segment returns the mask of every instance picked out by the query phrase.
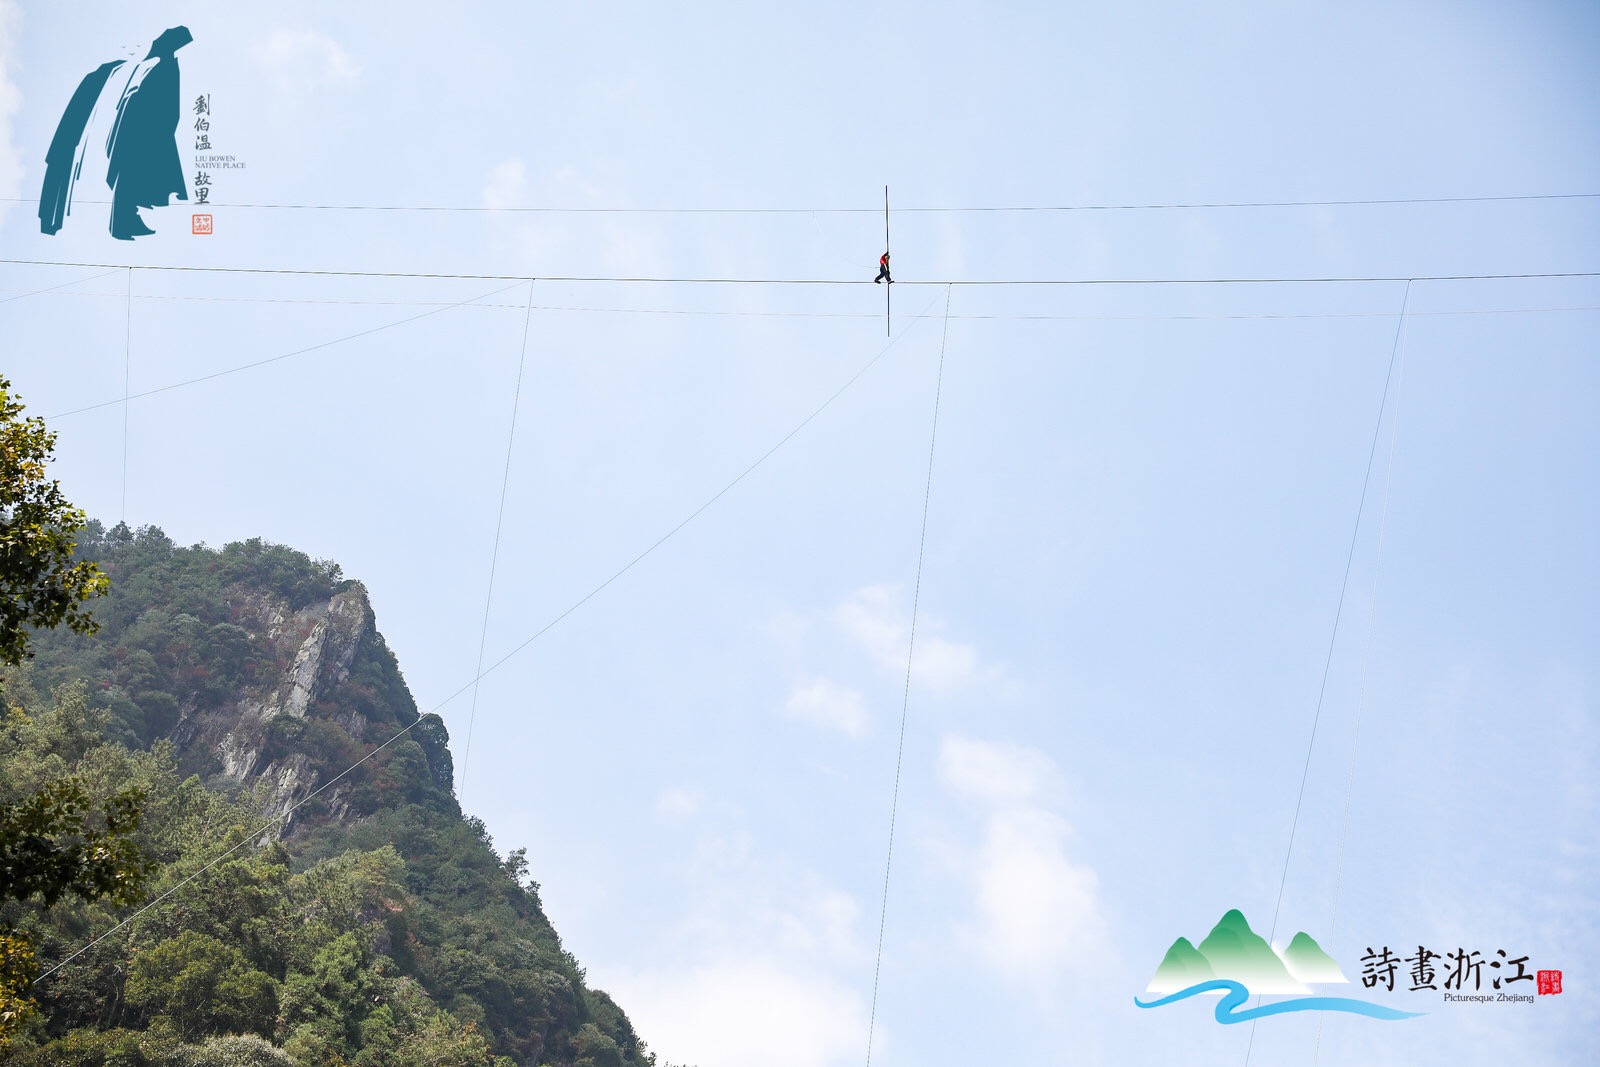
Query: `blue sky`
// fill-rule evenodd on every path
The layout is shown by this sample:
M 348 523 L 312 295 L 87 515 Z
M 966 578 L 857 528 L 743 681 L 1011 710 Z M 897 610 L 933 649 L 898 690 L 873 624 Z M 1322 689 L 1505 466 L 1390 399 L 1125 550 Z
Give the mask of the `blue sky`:
M 1383 277 L 1600 271 L 1600 94 L 1592 75 L 1600 13 L 1583 4 L 1009 5 L 704 5 L 555 11 L 518 5 L 278 5 L 250 13 L 187 5 L 9 5 L 0 21 L 0 259 L 70 263 L 525 276 L 869 280 L 882 246 L 881 190 L 893 198 L 894 338 L 885 339 L 880 287 L 536 281 L 488 280 L 200 273 L 0 263 L 0 300 L 0 311 L 5 371 L 34 413 L 59 417 L 57 477 L 90 512 L 214 545 L 259 534 L 335 560 L 365 585 L 420 705 L 432 710 L 474 676 L 526 314 L 528 339 L 484 655 L 503 658 L 694 513 L 870 365 L 803 429 L 661 546 L 482 681 L 446 706 L 466 804 L 505 849 L 524 846 L 565 943 L 671 1062 L 819 1067 L 865 1060 L 902 700 L 906 728 L 872 1062 L 1245 1062 L 1249 1026 L 1219 1027 L 1195 1000 L 1145 1013 L 1132 1004 L 1175 936 L 1197 940 L 1233 906 L 1266 934 L 1283 883 L 1278 940 L 1306 929 L 1355 977 L 1368 947 L 1507 950 L 1565 974 L 1568 993 L 1529 1005 L 1467 1005 L 1392 993 L 1419 1021 L 1280 1017 L 1255 1028 L 1253 1063 L 1572 1062 L 1596 1028 L 1596 444 L 1597 279 L 1251 284 L 938 286 L 932 281 Z M 185 95 L 211 94 L 214 145 L 247 165 L 215 175 L 215 235 L 189 235 L 189 204 L 145 213 L 158 234 L 128 246 L 110 239 L 90 165 L 66 228 L 44 238 L 33 220 L 45 146 L 78 78 L 181 22 L 195 38 L 179 55 Z M 1396 200 L 1557 195 L 1559 199 L 1281 207 L 995 212 L 915 209 Z M 301 210 L 244 204 L 801 210 L 731 213 Z M 905 671 L 937 381 L 939 410 L 909 691 Z M 121 395 L 160 387 L 335 341 L 323 348 L 130 402 Z M 1354 526 L 1392 352 L 1395 367 L 1360 529 Z M 1304 767 L 1305 795 L 1285 876 L 1285 854 Z

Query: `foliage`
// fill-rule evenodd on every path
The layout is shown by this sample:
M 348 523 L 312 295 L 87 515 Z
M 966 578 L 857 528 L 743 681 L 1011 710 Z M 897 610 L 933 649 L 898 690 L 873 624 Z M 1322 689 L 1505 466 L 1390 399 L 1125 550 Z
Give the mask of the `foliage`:
M 140 803 L 145 793 L 137 784 L 106 781 L 93 758 L 95 716 L 87 710 L 81 684 L 60 691 L 51 710 L 30 716 L 19 706 L 9 706 L 0 719 L 0 809 L 0 1046 L 31 1014 L 34 1004 L 30 989 L 37 970 L 33 937 L 10 921 L 18 903 L 38 897 L 41 912 L 63 898 L 126 904 L 137 900 L 154 864 L 140 837 Z M 12 689 L 31 693 L 25 683 Z
M 615 1040 L 603 1033 L 592 1023 L 585 1023 L 580 1029 L 574 1040 L 574 1048 L 578 1054 L 573 1067 L 624 1067 L 625 1062 L 622 1053 Z
M 84 513 L 67 502 L 57 481 L 45 479 L 46 468 L 56 439 L 39 418 L 22 418 L 23 407 L 5 378 L 0 376 L 0 663 L 15 665 L 29 654 L 29 628 L 65 625 L 77 633 L 93 633 L 95 624 L 82 604 L 107 590 L 107 579 L 92 562 L 73 559 L 74 535 L 85 526 Z
M 19 1029 L 32 1013 L 35 1005 L 28 992 L 37 973 L 37 965 L 32 945 L 26 938 L 0 932 L 0 1049 L 4 1048 L 7 1037 Z
M 203 1044 L 190 1061 L 191 1067 L 281 1067 L 289 1067 L 293 1062 L 285 1051 L 276 1047 L 270 1041 L 255 1035 L 228 1035 L 209 1039 Z
M 437 715 L 419 716 L 392 653 L 370 624 L 355 649 L 344 681 L 312 702 L 304 719 L 283 714 L 260 727 L 258 768 L 295 764 L 324 782 L 404 727 L 411 728 L 338 784 L 344 810 L 309 804 L 283 840 L 262 837 L 265 786 L 223 778 L 200 732 L 211 722 L 239 722 L 239 702 L 272 692 L 290 668 L 295 643 L 329 598 L 350 589 L 335 567 L 278 546 L 249 541 L 220 550 L 178 547 L 159 529 L 104 528 L 91 522 L 79 548 L 113 578 L 112 592 L 96 609 L 103 631 L 92 641 L 65 631 L 37 634 L 36 656 L 7 683 L 11 709 L 0 722 L 0 806 L 21 804 L 33 791 L 70 776 L 83 784 L 92 809 L 122 795 L 143 797 L 143 818 L 131 838 L 157 865 L 148 893 L 161 901 L 63 965 L 36 989 L 41 1008 L 9 1051 L 6 1063 L 107 1065 L 314 1064 L 372 1067 L 647 1064 L 654 1061 L 611 998 L 591 988 L 543 913 L 524 849 L 499 856 L 481 821 L 463 818 L 454 800 L 447 731 Z M 129 915 L 116 899 L 84 900 L 68 892 L 46 911 L 39 895 L 0 907 L 0 918 L 29 939 L 43 968 L 53 967 Z M 274 644 L 269 624 L 291 634 Z
M 211 1034 L 270 1031 L 277 1012 L 278 988 L 271 977 L 252 967 L 242 951 L 202 932 L 185 931 L 134 956 L 125 989 L 128 1005 L 152 1015 L 167 1015 L 185 1040 Z
M 68 890 L 88 899 L 105 897 L 120 903 L 136 902 L 149 868 L 132 837 L 139 823 L 142 794 L 136 789 L 123 790 L 108 800 L 101 811 L 93 808 L 85 785 L 73 776 L 54 781 L 17 804 L 0 807 L 0 898 L 23 900 L 37 894 L 47 908 Z
M 225 720 L 259 752 L 258 770 L 298 756 L 303 777 L 326 781 L 362 758 L 403 727 L 410 731 L 374 755 L 345 780 L 341 802 L 360 815 L 399 803 L 422 803 L 455 813 L 448 737 L 436 715 L 420 719 L 394 656 L 369 618 L 341 683 L 315 700 L 305 718 L 283 715 L 264 723 L 237 723 L 236 705 L 245 697 L 263 699 L 282 683 L 307 632 L 326 609 L 330 598 L 354 588 L 335 564 L 254 539 L 215 550 L 202 545 L 180 548 L 158 527 L 107 529 L 90 521 L 78 549 L 113 577 L 112 591 L 96 612 L 103 629 L 93 642 L 62 631 L 39 635 L 32 675 L 50 688 L 74 678 L 92 678 L 91 702 L 108 715 L 104 732 L 132 747 L 147 747 L 164 738 L 176 738 L 182 769 L 208 778 L 222 769 L 213 746 L 191 743 L 205 724 Z M 297 825 L 314 825 L 331 817 L 330 797 L 321 797 L 296 814 Z
M 23 406 L 0 376 L 0 664 L 16 665 L 30 657 L 31 628 L 63 625 L 77 634 L 92 634 L 97 628 L 83 604 L 107 590 L 108 579 L 93 562 L 74 558 L 74 535 L 86 525 L 84 514 L 65 499 L 58 483 L 44 476 L 56 439 L 39 418 L 22 418 Z M 68 774 L 43 781 L 33 792 L 0 798 L 0 906 L 37 897 L 47 910 L 65 894 L 124 903 L 137 898 L 149 866 L 132 839 L 139 822 L 141 793 L 127 789 L 93 803 L 86 782 Z M 37 969 L 33 942 L 0 916 L 0 1049 L 26 1021 L 35 1004 L 30 992 Z M 8 712 L 0 695 L 0 713 Z

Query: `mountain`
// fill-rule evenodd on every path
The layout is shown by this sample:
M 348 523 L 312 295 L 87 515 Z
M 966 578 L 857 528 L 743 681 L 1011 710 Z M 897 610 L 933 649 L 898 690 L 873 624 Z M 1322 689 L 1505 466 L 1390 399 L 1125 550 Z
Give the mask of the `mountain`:
M 1293 977 L 1303 983 L 1347 983 L 1348 979 L 1342 973 L 1337 963 L 1322 950 L 1315 940 L 1303 931 L 1297 933 L 1286 948 L 1278 953 Z
M 1229 978 L 1244 984 L 1255 994 L 1304 994 L 1310 991 L 1294 979 L 1267 941 L 1252 931 L 1242 913 L 1235 908 L 1227 912 L 1198 947 L 1199 953 L 1205 957 L 1219 978 Z
M 1171 993 L 1210 979 L 1230 979 L 1246 985 L 1252 993 L 1275 995 L 1289 994 L 1302 995 L 1310 992 L 1303 981 L 1344 981 L 1336 965 L 1305 933 L 1298 934 L 1290 947 L 1294 954 L 1294 965 L 1304 968 L 1306 976 L 1332 974 L 1338 977 L 1300 977 L 1263 938 L 1253 932 L 1242 912 L 1234 908 L 1226 913 L 1197 947 L 1181 936 L 1171 946 L 1145 991 L 1155 993 Z
M 1186 938 L 1179 937 L 1169 949 L 1146 989 L 1147 992 L 1163 994 L 1177 992 L 1188 987 L 1217 977 L 1210 964 Z
M 437 715 L 421 715 L 380 632 L 367 591 L 332 564 L 259 539 L 212 548 L 178 546 L 159 529 L 91 526 L 77 549 L 111 576 L 111 593 L 91 606 L 102 630 L 92 638 L 51 630 L 34 635 L 35 660 L 5 677 L 0 698 L 0 807 L 17 804 L 65 773 L 82 779 L 98 802 L 130 787 L 143 795 L 140 846 L 157 863 L 146 912 L 65 898 L 52 907 L 7 903 L 0 924 L 28 935 L 48 976 L 35 985 L 41 1011 L 2 1056 L 8 1064 L 144 1065 L 263 1064 L 645 1067 L 655 1061 L 619 1006 L 592 987 L 546 917 L 522 849 L 498 855 L 482 821 L 464 817 L 455 799 L 447 731 Z M 74 958 L 90 938 L 117 930 Z

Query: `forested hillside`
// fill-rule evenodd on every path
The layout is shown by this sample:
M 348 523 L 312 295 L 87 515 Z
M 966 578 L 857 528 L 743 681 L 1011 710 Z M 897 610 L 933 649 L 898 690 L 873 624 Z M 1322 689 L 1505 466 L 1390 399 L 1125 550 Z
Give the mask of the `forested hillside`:
M 359 583 L 343 580 L 337 566 L 255 540 L 214 549 L 177 546 L 158 529 L 91 526 L 77 548 L 111 577 L 111 592 L 92 604 L 98 635 L 55 630 L 33 634 L 34 660 L 6 673 L 0 729 L 0 807 L 18 805 L 71 774 L 83 783 L 87 810 L 104 811 L 119 797 L 136 799 L 140 818 L 135 840 L 151 864 L 145 910 L 64 896 L 47 909 L 39 897 L 4 903 L 0 921 L 30 939 L 38 956 L 37 1010 L 3 1054 L 7 1063 L 98 1065 L 322 1064 L 327 1065 L 639 1065 L 655 1063 L 616 1004 L 593 988 L 544 915 L 521 849 L 498 855 L 481 821 L 464 817 L 455 801 L 446 731 L 437 716 L 420 716 Z

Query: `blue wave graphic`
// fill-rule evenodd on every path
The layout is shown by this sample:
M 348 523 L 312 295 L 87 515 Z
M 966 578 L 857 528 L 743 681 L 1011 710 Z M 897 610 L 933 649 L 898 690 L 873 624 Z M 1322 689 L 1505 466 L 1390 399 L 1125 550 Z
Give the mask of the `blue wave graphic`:
M 1144 1002 L 1135 996 L 1134 1001 L 1139 1008 L 1156 1008 L 1203 993 L 1220 990 L 1228 990 L 1216 1006 L 1214 1014 L 1217 1022 L 1224 1024 L 1235 1024 L 1277 1014 L 1305 1011 L 1339 1011 L 1387 1021 L 1417 1017 L 1425 1013 L 1403 1012 L 1373 1003 L 1349 998 L 1310 996 L 1262 1005 L 1255 1008 L 1239 1010 L 1251 996 L 1250 991 L 1242 983 L 1225 979 L 1205 981 L 1151 1002 Z

